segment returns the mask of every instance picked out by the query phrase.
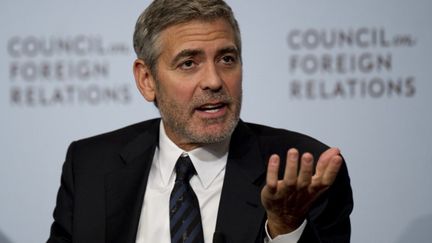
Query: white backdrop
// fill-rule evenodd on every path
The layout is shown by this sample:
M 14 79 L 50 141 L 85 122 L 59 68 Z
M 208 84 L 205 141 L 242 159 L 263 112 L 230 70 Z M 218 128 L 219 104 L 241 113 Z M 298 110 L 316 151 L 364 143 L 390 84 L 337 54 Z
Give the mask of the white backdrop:
M 261 0 L 231 1 L 242 31 L 244 68 L 244 101 L 242 116 L 244 120 L 295 130 L 311 135 L 330 145 L 340 147 L 348 163 L 355 200 L 355 207 L 352 216 L 352 242 L 400 243 L 405 242 L 427 243 L 432 240 L 432 178 L 431 112 L 432 96 L 432 61 L 431 1 L 425 0 L 405 1 L 399 0 L 325 1 Z M 71 141 L 114 129 L 159 115 L 152 104 L 146 103 L 135 89 L 131 68 L 134 57 L 131 42 L 134 25 L 139 14 L 150 1 L 106 1 L 3 0 L 0 4 L 0 107 L 1 111 L 0 142 L 0 243 L 21 243 L 44 242 L 48 235 L 65 151 Z

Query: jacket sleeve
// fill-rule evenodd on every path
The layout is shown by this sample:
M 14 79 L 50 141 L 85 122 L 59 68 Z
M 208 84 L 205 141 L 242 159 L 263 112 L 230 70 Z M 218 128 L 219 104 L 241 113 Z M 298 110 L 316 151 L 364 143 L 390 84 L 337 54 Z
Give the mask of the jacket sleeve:
M 318 200 L 310 211 L 308 217 L 308 222 L 304 231 L 298 243 L 349 243 L 351 234 L 350 217 L 353 207 L 353 200 L 350 182 L 345 162 L 344 163 L 333 185 Z
M 63 165 L 61 180 L 61 184 L 57 196 L 56 206 L 53 215 L 54 221 L 51 227 L 50 235 L 47 243 L 61 243 L 72 242 L 73 232 L 72 226 L 73 224 L 73 215 L 74 193 L 74 180 L 73 173 L 72 156 L 74 148 L 74 142 L 69 147 L 67 154 L 66 159 Z

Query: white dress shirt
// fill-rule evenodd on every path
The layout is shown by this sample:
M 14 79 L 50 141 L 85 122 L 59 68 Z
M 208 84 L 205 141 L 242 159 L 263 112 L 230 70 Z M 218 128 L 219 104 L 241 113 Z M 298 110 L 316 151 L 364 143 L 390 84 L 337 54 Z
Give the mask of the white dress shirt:
M 174 167 L 179 156 L 186 152 L 181 149 L 168 138 L 161 121 L 159 139 L 159 145 L 156 149 L 150 171 L 148 180 L 137 234 L 136 243 L 147 243 L 151 242 L 166 243 L 171 243 L 169 221 L 169 202 L 170 194 L 175 182 L 175 174 Z M 194 191 L 199 201 L 203 227 L 204 239 L 206 243 L 211 243 L 215 229 L 217 216 L 227 160 L 229 145 L 229 139 L 220 143 L 203 146 L 187 152 L 198 174 L 190 178 L 190 184 Z M 265 242 L 278 243 L 293 243 L 297 242 L 305 226 L 305 221 L 300 228 L 290 234 L 279 236 L 272 240 L 265 239 Z

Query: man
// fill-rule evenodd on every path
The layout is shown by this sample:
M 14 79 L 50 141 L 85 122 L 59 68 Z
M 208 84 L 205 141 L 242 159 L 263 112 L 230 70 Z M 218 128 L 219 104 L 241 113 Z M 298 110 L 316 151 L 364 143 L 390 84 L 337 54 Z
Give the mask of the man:
M 243 122 L 239 118 L 242 94 L 242 65 L 239 27 L 229 6 L 221 0 L 154 0 L 138 19 L 134 35 L 134 47 L 138 57 L 133 66 L 137 87 L 146 100 L 154 103 L 160 111 L 161 119 L 150 120 L 105 134 L 72 143 L 66 157 L 49 242 L 112 242 L 119 243 L 138 242 L 231 242 L 235 243 L 266 242 L 350 242 L 350 215 L 353 204 L 348 174 L 338 149 L 330 148 L 311 138 L 297 133 Z M 179 160 L 188 162 L 188 178 L 184 180 Z M 184 201 L 188 201 L 188 210 L 195 213 L 177 215 Z M 183 188 L 184 198 L 174 196 L 177 187 Z

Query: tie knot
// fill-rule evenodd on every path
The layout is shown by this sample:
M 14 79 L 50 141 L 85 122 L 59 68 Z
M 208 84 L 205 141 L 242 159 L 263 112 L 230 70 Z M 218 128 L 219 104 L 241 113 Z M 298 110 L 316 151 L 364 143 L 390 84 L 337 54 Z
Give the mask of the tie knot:
M 190 160 L 189 156 L 182 156 L 184 155 L 180 156 L 176 163 L 175 167 L 176 175 L 176 181 L 183 181 L 188 182 L 192 176 L 196 174 L 196 171 L 193 165 L 191 160 Z

